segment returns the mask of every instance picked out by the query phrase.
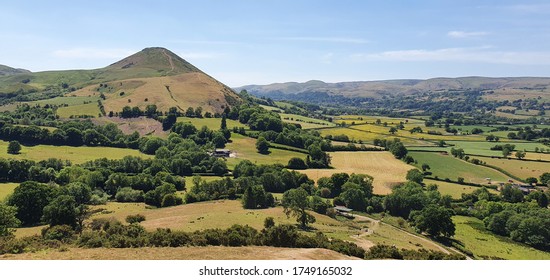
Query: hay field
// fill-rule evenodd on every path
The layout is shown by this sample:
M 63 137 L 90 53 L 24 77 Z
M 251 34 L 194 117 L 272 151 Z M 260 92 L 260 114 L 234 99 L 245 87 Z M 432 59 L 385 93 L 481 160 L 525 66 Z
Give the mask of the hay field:
M 533 177 L 537 178 L 545 172 L 550 172 L 550 162 L 523 161 L 521 160 L 492 158 L 482 157 L 477 158 L 483 161 L 489 165 L 497 167 L 502 169 L 517 177 L 524 179 L 529 177 Z
M 76 105 L 72 105 L 67 107 L 62 107 L 58 108 L 56 112 L 59 117 L 62 118 L 69 118 L 72 116 L 86 115 L 89 116 L 98 117 L 101 113 L 98 106 L 97 102 L 92 102 L 92 103 Z
M 451 195 L 451 197 L 456 199 L 460 198 L 463 193 L 469 194 L 480 188 L 472 186 L 465 185 L 461 185 L 456 183 L 437 181 L 436 180 L 424 179 L 424 183 L 427 185 L 434 184 L 438 185 L 438 191 L 443 195 Z M 497 194 L 498 193 L 496 190 L 487 188 L 489 192 Z
M 343 172 L 348 173 L 367 174 L 374 177 L 374 194 L 387 194 L 391 192 L 391 187 L 406 181 L 405 179 L 407 171 L 414 168 L 397 159 L 389 152 L 330 152 L 332 165 L 335 169 L 314 169 L 300 170 L 299 172 L 306 174 L 311 179 L 316 180 L 322 177 L 328 177 L 335 173 L 339 173 Z
M 289 123 L 300 124 L 303 130 L 304 129 L 313 129 L 320 128 L 333 127 L 336 125 L 335 124 L 327 121 L 303 116 L 294 114 L 279 113 L 283 122 Z
M 400 137 L 396 135 L 386 134 L 382 134 L 370 132 L 363 131 L 349 128 L 338 127 L 334 128 L 319 129 L 319 131 L 323 137 L 330 135 L 334 136 L 339 135 L 347 135 L 350 140 L 361 141 L 367 143 L 372 143 L 374 139 L 387 139 L 392 140 L 396 138 L 400 139 L 401 142 L 408 146 L 432 146 L 436 145 L 430 142 L 412 138 L 406 137 Z

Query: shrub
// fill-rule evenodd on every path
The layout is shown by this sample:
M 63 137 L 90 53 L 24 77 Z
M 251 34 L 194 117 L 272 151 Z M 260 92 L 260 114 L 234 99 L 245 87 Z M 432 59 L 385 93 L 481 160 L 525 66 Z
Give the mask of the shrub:
M 46 240 L 53 240 L 66 241 L 70 239 L 74 236 L 75 232 L 70 225 L 56 225 L 54 226 L 53 226 L 42 229 L 41 233 L 43 238 Z
M 119 202 L 143 202 L 144 200 L 144 192 L 141 190 L 135 190 L 129 187 L 125 187 L 120 189 L 119 189 L 115 196 L 115 199 Z
M 126 218 L 126 222 L 131 223 L 129 224 L 135 223 L 139 223 L 146 220 L 146 217 L 144 215 L 138 214 L 134 214 L 136 215 L 128 215 Z

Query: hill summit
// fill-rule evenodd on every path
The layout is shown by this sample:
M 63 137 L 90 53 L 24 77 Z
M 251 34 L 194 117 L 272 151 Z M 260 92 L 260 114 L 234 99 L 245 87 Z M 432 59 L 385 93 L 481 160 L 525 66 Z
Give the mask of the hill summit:
M 132 55 L 112 64 L 105 68 L 110 70 L 127 69 L 150 69 L 172 75 L 184 73 L 197 72 L 201 72 L 199 69 L 174 53 L 167 49 L 160 47 L 149 47 L 151 48 L 146 48 L 139 52 Z
M 13 68 L 5 65 L 1 65 L 0 63 L 0 76 L 7 76 L 25 73 L 30 73 L 30 71 L 29 70 Z

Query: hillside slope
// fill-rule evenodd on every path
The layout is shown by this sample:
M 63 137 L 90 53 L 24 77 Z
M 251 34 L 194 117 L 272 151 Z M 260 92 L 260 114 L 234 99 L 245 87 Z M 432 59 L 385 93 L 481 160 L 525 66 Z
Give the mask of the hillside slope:
M 189 107 L 196 107 L 201 106 L 205 112 L 222 112 L 225 107 L 240 104 L 240 98 L 231 89 L 167 49 L 155 47 L 148 48 L 103 68 L 90 70 L 51 71 L 32 73 L 21 73 L 8 76 L 0 77 L 0 93 L 15 94 L 29 94 L 39 92 L 49 92 L 53 94 L 71 96 L 98 96 L 103 93 L 107 99 L 102 102 L 106 111 L 120 112 L 124 106 L 137 106 L 144 110 L 146 105 L 154 104 L 162 111 L 167 111 L 171 107 L 176 107 L 183 111 Z
M 7 76 L 19 74 L 24 73 L 30 73 L 30 71 L 23 69 L 18 69 L 3 65 L 0 64 L 0 76 Z

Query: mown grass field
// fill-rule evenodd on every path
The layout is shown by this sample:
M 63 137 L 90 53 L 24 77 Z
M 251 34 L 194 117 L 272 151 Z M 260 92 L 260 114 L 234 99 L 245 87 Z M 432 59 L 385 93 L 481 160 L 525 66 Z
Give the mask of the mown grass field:
M 197 129 L 199 129 L 204 126 L 206 126 L 210 129 L 217 130 L 219 130 L 221 126 L 221 118 L 196 118 L 182 117 L 178 117 L 176 122 L 185 122 L 193 124 Z M 229 119 L 226 119 L 226 123 L 228 128 L 231 129 L 234 127 L 246 127 L 246 125 L 240 123 L 240 122 L 233 120 Z
M 19 183 L 0 183 L 0 202 L 4 201 L 9 195 L 11 195 L 16 187 L 19 186 Z
M 153 156 L 144 154 L 137 150 L 121 148 L 105 147 L 89 147 L 83 146 L 79 147 L 65 146 L 39 145 L 33 146 L 22 146 L 20 154 L 14 155 L 7 153 L 8 142 L 0 140 L 0 157 L 4 158 L 21 159 L 26 159 L 38 161 L 50 158 L 58 158 L 64 160 L 69 160 L 75 164 L 83 163 L 87 161 L 94 160 L 99 158 L 120 159 L 126 156 L 138 156 L 144 158 L 149 158 Z
M 431 169 L 428 171 L 432 172 L 432 176 L 437 176 L 441 179 L 449 178 L 453 181 L 457 181 L 458 176 L 464 178 L 466 182 L 481 184 L 486 184 L 487 182 L 486 178 L 491 178 L 492 182 L 506 182 L 511 178 L 493 169 L 459 160 L 451 155 L 443 155 L 439 153 L 431 152 L 408 152 L 418 163 L 414 165 L 420 168 L 425 163 L 429 165 Z
M 525 179 L 529 177 L 533 177 L 537 178 L 545 172 L 550 172 L 550 162 L 545 162 L 527 161 L 511 159 L 502 159 L 494 158 L 480 157 L 477 159 L 484 161 L 488 165 L 494 166 L 503 169 L 511 174 L 520 178 Z
M 423 120 L 407 118 L 395 118 L 380 116 L 353 115 L 343 115 L 339 116 L 335 116 L 333 120 L 336 123 L 340 124 L 345 121 L 347 124 L 351 124 L 351 122 L 355 122 L 355 124 L 360 124 L 367 123 L 374 124 L 379 119 L 382 123 L 386 122 L 389 126 L 393 126 L 398 124 L 402 122 L 406 125 L 408 124 L 418 126 L 424 126 L 424 122 Z
M 406 181 L 405 179 L 407 171 L 414 168 L 397 159 L 389 152 L 330 152 L 331 160 L 331 165 L 334 169 L 315 169 L 299 170 L 315 181 L 322 177 L 329 177 L 333 174 L 342 172 L 346 173 L 367 174 L 374 177 L 374 193 L 379 194 L 386 194 L 390 193 L 393 186 Z
M 426 133 L 429 130 L 435 130 L 435 129 L 423 127 L 422 124 L 423 133 L 415 133 L 411 134 L 409 130 L 416 125 L 406 124 L 404 130 L 399 130 L 392 135 L 389 131 L 391 126 L 385 127 L 381 125 L 365 124 L 361 125 L 356 125 L 351 128 L 367 132 L 379 134 L 391 134 L 388 136 L 394 136 L 408 138 L 412 138 L 420 140 L 430 140 L 434 141 L 439 140 L 459 140 L 474 141 L 478 140 L 480 141 L 485 140 L 485 136 L 477 135 L 459 135 L 445 134 L 443 131 L 443 135 L 434 135 Z
M 273 148 L 269 148 L 270 154 L 262 154 L 258 153 L 255 145 L 256 139 L 240 135 L 241 134 L 232 133 L 231 139 L 231 143 L 226 144 L 226 148 L 236 153 L 236 158 L 227 158 L 227 164 L 229 168 L 232 168 L 238 164 L 241 160 L 249 160 L 256 164 L 273 164 L 277 163 L 287 165 L 289 160 L 294 157 L 302 158 L 305 162 L 306 154 L 297 152 Z
M 382 223 L 370 223 L 366 225 L 369 227 L 367 234 L 361 237 L 361 238 L 372 242 L 376 244 L 395 246 L 398 248 L 413 250 L 425 249 L 439 251 L 439 248 L 435 246 L 432 242 L 429 242 L 424 238 L 413 235 L 408 234 L 402 231 L 397 229 L 393 226 Z
M 469 250 L 478 258 L 495 257 L 512 260 L 533 260 L 542 259 L 546 260 L 550 259 L 550 253 L 541 251 L 515 242 L 506 237 L 496 235 L 485 229 L 482 221 L 474 217 L 458 216 L 454 216 L 453 221 L 456 226 L 456 230 L 454 238 L 461 242 L 465 248 Z
M 327 121 L 308 117 L 305 117 L 300 115 L 292 114 L 280 113 L 281 119 L 285 122 L 289 123 L 300 124 L 303 129 L 312 129 L 328 127 L 333 127 L 336 125 L 335 124 Z
M 424 183 L 427 185 L 434 184 L 438 185 L 438 191 L 443 195 L 449 195 L 453 198 L 458 199 L 464 193 L 468 194 L 480 188 L 478 187 L 462 185 L 455 183 L 438 181 L 436 180 L 424 179 Z M 492 189 L 488 189 L 488 191 L 494 193 L 498 193 L 497 191 Z
M 74 105 L 66 107 L 61 107 L 57 109 L 57 115 L 61 118 L 69 118 L 72 116 L 79 116 L 84 115 L 98 117 L 100 113 L 100 111 L 97 102 L 93 102 L 91 103 L 78 105 Z

